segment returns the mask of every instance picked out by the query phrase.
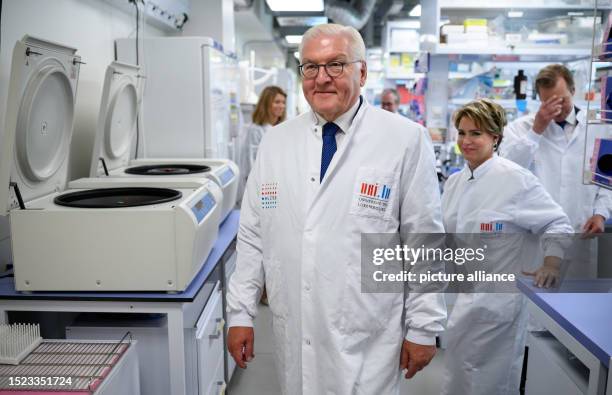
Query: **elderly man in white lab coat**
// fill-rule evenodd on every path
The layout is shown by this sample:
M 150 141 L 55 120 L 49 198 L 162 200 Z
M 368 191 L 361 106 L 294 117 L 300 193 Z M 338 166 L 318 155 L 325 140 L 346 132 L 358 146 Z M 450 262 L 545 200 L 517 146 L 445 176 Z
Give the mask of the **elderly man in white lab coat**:
M 314 27 L 304 35 L 300 50 L 303 92 L 313 110 L 273 128 L 264 136 L 243 199 L 237 250 L 237 267 L 229 283 L 228 302 L 228 348 L 239 366 L 244 368 L 253 357 L 253 323 L 261 290 L 265 283 L 273 319 L 277 367 L 283 394 L 398 394 L 401 370 L 408 379 L 429 363 L 435 353 L 435 336 L 442 331 L 447 312 L 441 293 L 361 293 L 361 233 L 392 233 L 406 239 L 412 232 L 431 233 L 443 232 L 433 150 L 420 126 L 404 118 L 368 105 L 359 92 L 366 80 L 365 46 L 358 32 L 353 28 L 330 24 Z M 377 183 L 381 193 L 372 193 Z
M 604 231 L 604 224 L 612 209 L 612 195 L 609 191 L 594 185 L 584 185 L 582 179 L 586 129 L 586 110 L 581 110 L 574 105 L 572 98 L 575 91 L 573 76 L 564 65 L 554 64 L 545 67 L 537 74 L 535 86 L 542 105 L 536 113 L 520 118 L 509 124 L 504 131 L 504 140 L 500 147 L 500 155 L 512 160 L 530 170 L 537 176 L 553 199 L 561 206 L 568 216 L 574 231 L 588 237 Z M 595 278 L 597 274 L 596 240 L 577 240 L 566 252 L 566 257 L 570 263 L 567 273 L 568 278 Z

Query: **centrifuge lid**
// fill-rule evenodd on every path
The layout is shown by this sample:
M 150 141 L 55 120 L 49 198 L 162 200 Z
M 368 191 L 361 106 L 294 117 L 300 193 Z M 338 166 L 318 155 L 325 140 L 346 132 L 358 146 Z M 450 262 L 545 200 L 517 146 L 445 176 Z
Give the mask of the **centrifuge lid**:
M 103 158 L 109 171 L 128 165 L 129 160 L 133 155 L 134 144 L 136 140 L 137 122 L 140 100 L 140 87 L 139 66 L 118 62 L 112 62 L 107 68 L 105 77 L 95 138 L 90 170 L 90 177 L 95 177 L 105 174 L 100 159 Z
M 1 145 L 2 151 L 0 157 L 0 209 L 2 214 L 6 214 L 8 209 L 15 206 L 14 190 L 9 190 L 9 181 L 15 182 L 18 186 L 25 202 L 47 195 L 55 191 L 64 189 L 67 182 L 68 162 L 73 126 L 76 92 L 80 61 L 80 57 L 76 55 L 76 49 L 41 39 L 26 36 L 14 46 L 11 69 L 5 131 Z

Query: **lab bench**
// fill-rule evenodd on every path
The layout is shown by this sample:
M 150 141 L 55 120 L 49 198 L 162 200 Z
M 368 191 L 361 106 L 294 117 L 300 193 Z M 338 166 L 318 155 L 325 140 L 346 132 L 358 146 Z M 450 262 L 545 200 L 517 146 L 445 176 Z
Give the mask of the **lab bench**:
M 529 349 L 526 389 L 525 395 L 566 394 L 612 395 L 612 370 L 610 369 L 612 356 L 612 279 L 586 280 L 566 280 L 560 290 L 546 290 L 534 287 L 531 279 L 520 278 L 517 282 L 517 286 L 529 300 L 528 307 L 534 318 L 546 328 L 548 333 L 530 333 L 528 341 Z
M 184 291 L 175 293 L 151 292 L 42 292 L 20 293 L 15 290 L 13 278 L 0 279 L 0 323 L 8 323 L 8 312 L 26 311 L 33 312 L 63 312 L 129 314 L 135 317 L 148 316 L 159 319 L 160 325 L 151 324 L 167 339 L 167 352 L 161 353 L 167 360 L 161 361 L 169 370 L 169 390 L 171 395 L 196 394 L 222 394 L 234 368 L 225 351 L 225 294 L 226 282 L 234 267 L 236 239 L 239 222 L 239 211 L 234 209 L 220 226 L 218 238 L 209 256 L 199 272 Z M 141 383 L 142 393 L 147 393 L 146 373 L 141 367 Z M 151 386 L 156 382 L 149 378 Z M 141 361 L 141 366 L 149 361 Z

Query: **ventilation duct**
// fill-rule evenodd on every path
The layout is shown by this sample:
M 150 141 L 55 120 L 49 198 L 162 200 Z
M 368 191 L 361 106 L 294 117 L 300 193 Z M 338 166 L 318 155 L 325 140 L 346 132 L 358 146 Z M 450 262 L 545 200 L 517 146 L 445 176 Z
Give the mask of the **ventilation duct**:
M 372 15 L 376 4 L 377 0 L 357 0 L 355 6 L 337 1 L 331 2 L 326 2 L 325 9 L 325 15 L 335 23 L 351 26 L 360 31 L 366 24 Z

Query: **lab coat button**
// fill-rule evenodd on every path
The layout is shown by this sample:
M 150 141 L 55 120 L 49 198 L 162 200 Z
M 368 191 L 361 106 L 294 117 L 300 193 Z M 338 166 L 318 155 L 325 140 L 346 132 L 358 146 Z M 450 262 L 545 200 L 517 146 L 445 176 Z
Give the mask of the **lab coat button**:
M 310 291 L 311 289 L 310 285 L 308 284 L 307 283 L 304 287 L 304 288 L 306 291 Z
M 310 180 L 311 182 L 315 182 L 317 180 L 313 177 L 311 177 Z
M 304 340 L 306 345 L 310 345 L 311 343 L 310 339 L 306 339 Z

